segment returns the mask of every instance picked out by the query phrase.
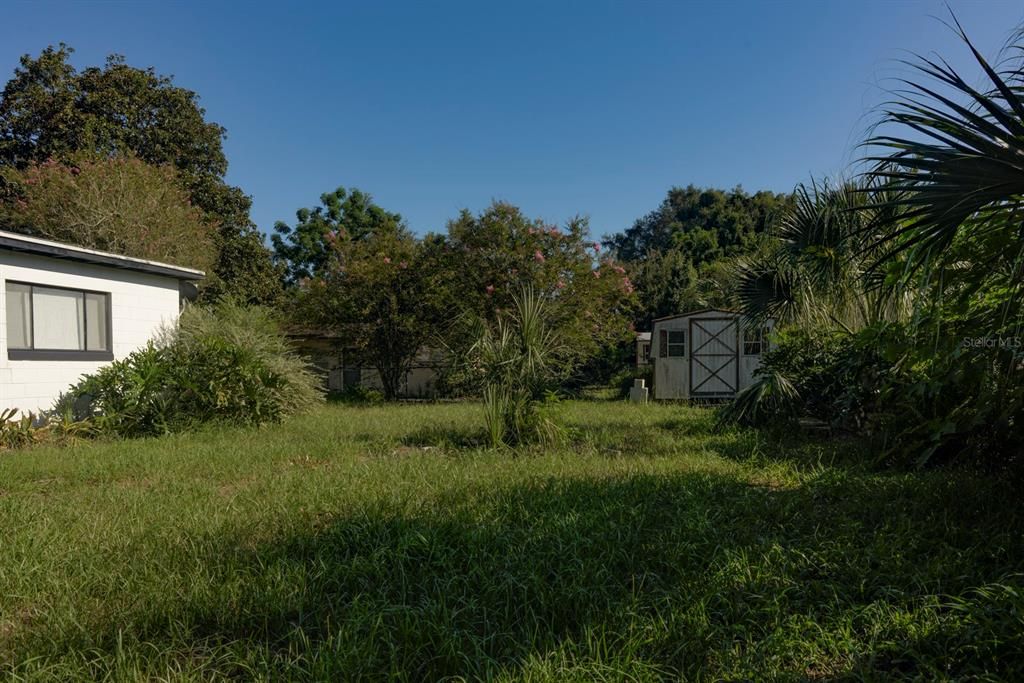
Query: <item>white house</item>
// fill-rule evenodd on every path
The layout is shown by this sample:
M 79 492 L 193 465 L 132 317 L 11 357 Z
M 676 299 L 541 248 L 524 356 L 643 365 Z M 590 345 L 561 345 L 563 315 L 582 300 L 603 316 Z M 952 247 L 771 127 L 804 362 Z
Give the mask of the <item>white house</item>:
M 651 356 L 654 362 L 653 394 L 655 399 L 720 399 L 733 397 L 752 383 L 754 373 L 760 364 L 762 352 L 767 349 L 767 334 L 774 325 L 770 321 L 765 328 L 745 329 L 740 313 L 719 309 L 706 309 L 657 319 L 653 323 Z
M 204 277 L 204 272 L 0 231 L 0 410 L 14 408 L 26 413 L 50 408 L 56 398 L 82 376 L 145 345 L 162 324 L 175 322 L 183 299 L 195 294 L 195 282 Z

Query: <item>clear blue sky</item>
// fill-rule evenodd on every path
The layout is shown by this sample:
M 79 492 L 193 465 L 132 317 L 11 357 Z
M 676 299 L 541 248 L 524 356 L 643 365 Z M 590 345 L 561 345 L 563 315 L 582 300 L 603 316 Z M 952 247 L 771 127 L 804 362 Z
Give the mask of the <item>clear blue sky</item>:
M 577 213 L 589 215 L 595 236 L 620 230 L 659 204 L 669 186 L 690 184 L 787 191 L 811 174 L 835 174 L 846 167 L 889 78 L 901 72 L 895 63 L 907 51 L 936 52 L 968 65 L 963 48 L 936 18 L 949 16 L 939 0 L 855 2 L 516 2 L 302 3 L 279 2 L 65 3 L 7 1 L 0 17 L 0 78 L 9 79 L 20 55 L 63 41 L 76 48 L 75 65 L 99 64 L 109 52 L 123 53 L 131 65 L 153 67 L 198 93 L 210 119 L 228 128 L 229 179 L 254 197 L 253 219 L 264 231 L 338 185 L 366 189 L 387 209 L 400 212 L 417 233 L 440 229 L 463 206 L 477 211 L 496 198 L 516 203 L 533 216 L 560 222 Z M 1022 2 L 951 0 L 950 4 L 978 46 L 993 55 L 1024 16 Z

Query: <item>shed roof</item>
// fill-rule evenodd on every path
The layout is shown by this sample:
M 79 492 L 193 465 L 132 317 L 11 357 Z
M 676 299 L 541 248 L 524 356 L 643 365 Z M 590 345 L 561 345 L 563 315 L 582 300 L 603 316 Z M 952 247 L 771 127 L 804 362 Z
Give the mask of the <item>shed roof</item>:
M 741 315 L 739 311 L 717 308 L 705 308 L 678 314 L 669 315 L 657 318 L 652 321 L 654 323 L 667 320 L 690 317 L 696 315 L 713 312 L 724 313 L 730 315 Z
M 159 262 L 136 258 L 38 238 L 11 232 L 0 230 L 0 250 L 12 251 L 78 262 L 94 264 L 175 278 L 179 280 L 194 281 L 202 279 L 206 274 L 202 271 Z

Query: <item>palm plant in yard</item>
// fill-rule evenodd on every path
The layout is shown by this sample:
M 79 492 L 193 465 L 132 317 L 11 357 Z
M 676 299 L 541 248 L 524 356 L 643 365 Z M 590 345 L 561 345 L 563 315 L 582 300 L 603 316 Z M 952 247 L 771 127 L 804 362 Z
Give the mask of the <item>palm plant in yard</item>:
M 930 440 L 924 459 L 945 443 L 973 443 L 979 451 L 1013 450 L 1024 432 L 1024 308 L 1021 301 L 1024 282 L 1024 73 L 1021 60 L 1024 38 L 1018 31 L 1001 66 L 991 66 L 954 20 L 955 28 L 984 76 L 985 85 L 974 87 L 945 60 L 922 58 L 909 65 L 917 76 L 902 81 L 904 87 L 883 109 L 883 118 L 875 135 L 866 142 L 870 149 L 865 179 L 884 189 L 884 195 L 870 204 L 873 209 L 900 215 L 900 221 L 883 221 L 871 226 L 875 248 L 881 252 L 877 268 L 890 282 L 899 281 L 929 293 L 919 300 L 914 321 L 918 340 L 902 362 L 922 376 L 901 400 L 909 410 L 920 404 L 937 407 L 920 415 L 904 430 L 912 435 L 927 429 Z
M 886 200 L 873 203 L 880 209 L 899 211 L 903 220 L 876 224 L 876 246 L 883 251 L 886 263 L 897 260 L 905 265 L 898 271 L 889 266 L 892 274 L 932 286 L 938 295 L 928 303 L 945 309 L 931 321 L 950 316 L 968 321 L 977 334 L 996 337 L 1019 334 L 1023 323 L 1021 297 L 1024 280 L 1024 77 L 1020 58 L 1024 43 L 1019 32 L 1000 71 L 990 65 L 957 24 L 956 29 L 988 82 L 975 89 L 946 61 L 922 58 L 910 65 L 922 79 L 902 81 L 905 87 L 884 109 L 881 128 L 866 144 L 872 148 L 866 178 L 886 189 Z
M 869 202 L 881 191 L 876 184 L 851 182 L 832 185 L 827 180 L 797 187 L 794 205 L 779 217 L 766 248 L 751 257 L 739 260 L 735 265 L 736 296 L 741 311 L 753 322 L 772 318 L 781 323 L 796 323 L 818 327 L 839 329 L 850 333 L 881 321 L 905 319 L 910 311 L 910 295 L 905 287 L 879 287 L 879 279 L 872 268 L 879 254 L 870 228 L 885 214 L 888 219 L 891 208 L 873 208 Z
M 921 464 L 966 453 L 1013 458 L 1024 441 L 1024 180 L 1024 70 L 1021 65 L 1022 34 L 1015 36 L 1012 58 L 998 68 L 991 66 L 956 24 L 959 33 L 987 82 L 975 88 L 945 60 L 922 58 L 909 64 L 914 73 L 882 108 L 882 120 L 868 141 L 867 168 L 854 184 L 834 189 L 815 185 L 799 192 L 796 207 L 776 228 L 777 246 L 767 257 L 740 270 L 738 291 L 742 309 L 751 317 L 772 315 L 780 320 L 816 324 L 848 336 L 814 376 L 814 392 L 796 382 L 796 394 L 822 393 L 838 376 L 855 388 L 837 392 L 829 411 L 856 416 L 858 426 L 867 418 L 888 456 Z M 765 356 L 761 386 L 732 409 L 733 417 L 757 416 L 761 405 L 785 398 L 775 373 L 787 367 L 800 372 L 812 366 L 802 354 L 785 353 Z
M 555 425 L 540 414 L 539 409 L 554 373 L 554 362 L 561 349 L 557 336 L 548 324 L 545 300 L 530 287 L 513 298 L 513 309 L 499 316 L 494 327 L 483 326 L 473 349 L 484 378 L 483 398 L 486 424 L 492 446 L 515 445 L 551 437 L 556 431 Z

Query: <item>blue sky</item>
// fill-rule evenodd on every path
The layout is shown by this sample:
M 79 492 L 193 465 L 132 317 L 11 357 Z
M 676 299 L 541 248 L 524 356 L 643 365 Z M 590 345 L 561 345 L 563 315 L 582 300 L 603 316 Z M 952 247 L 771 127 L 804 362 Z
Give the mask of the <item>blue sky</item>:
M 906 72 L 895 62 L 909 51 L 936 52 L 970 68 L 964 49 L 937 17 L 948 17 L 944 3 L 935 0 L 856 2 L 518 2 L 310 3 L 258 2 L 89 3 L 7 2 L 0 27 L 0 77 L 6 82 L 21 55 L 63 41 L 74 47 L 77 67 L 100 63 L 109 52 L 123 53 L 131 65 L 153 67 L 198 93 L 210 119 L 228 128 L 229 179 L 254 197 L 253 218 L 264 231 L 339 185 L 364 189 L 389 210 L 400 212 L 415 232 L 439 231 L 463 206 L 478 211 L 496 198 L 514 202 L 531 215 L 559 223 L 576 214 L 590 215 L 594 235 L 620 231 L 658 204 L 670 186 L 687 184 L 787 191 L 807 177 L 844 171 L 891 78 Z M 1020 1 L 949 2 L 978 47 L 992 56 L 1024 17 Z

